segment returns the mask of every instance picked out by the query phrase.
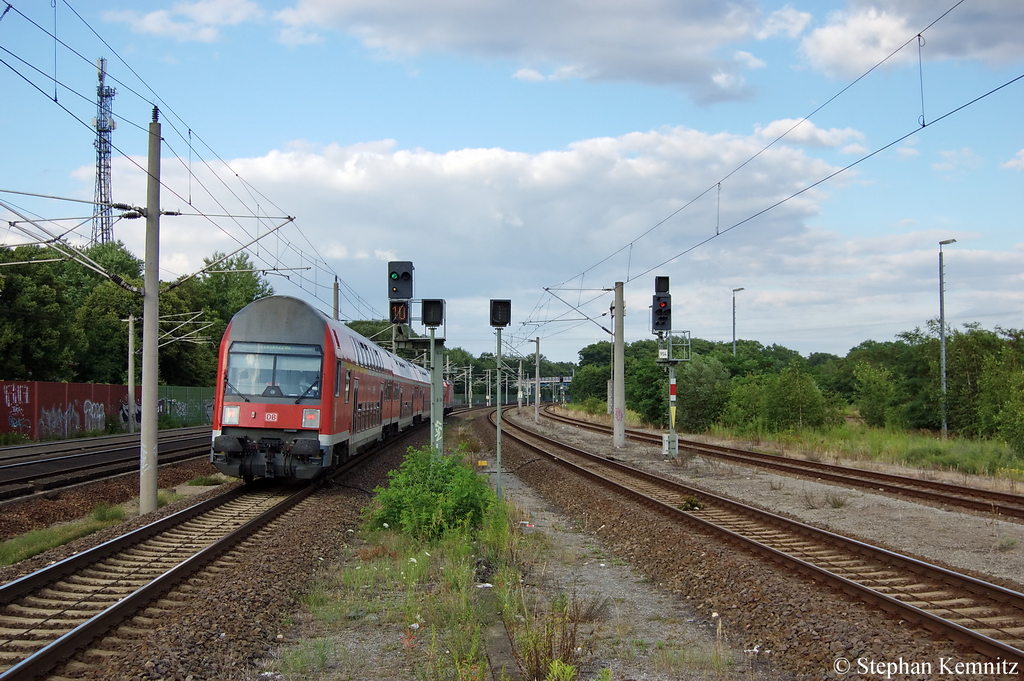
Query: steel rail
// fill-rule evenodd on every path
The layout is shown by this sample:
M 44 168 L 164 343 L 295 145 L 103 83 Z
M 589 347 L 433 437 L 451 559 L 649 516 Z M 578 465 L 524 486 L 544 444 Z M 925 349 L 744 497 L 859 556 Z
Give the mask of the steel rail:
M 92 448 L 100 448 L 112 446 L 140 444 L 140 434 L 136 433 L 51 441 L 35 442 L 27 444 L 0 447 L 0 461 L 22 457 L 37 457 L 42 454 L 86 451 Z M 206 434 L 210 434 L 210 425 L 193 427 L 170 429 L 160 431 L 160 438 L 179 438 Z
M 525 447 L 550 458 L 588 478 L 609 486 L 674 519 L 697 525 L 707 531 L 727 537 L 733 543 L 767 556 L 819 581 L 826 583 L 887 611 L 920 623 L 926 628 L 969 646 L 980 653 L 1024 664 L 1024 650 L 903 601 L 750 537 L 723 527 L 692 512 L 683 510 L 608 478 L 593 470 L 569 461 L 512 433 L 505 433 Z M 512 425 L 512 430 L 517 430 L 550 446 L 566 451 L 589 462 L 627 474 L 634 478 L 715 504 L 759 521 L 872 560 L 879 560 L 897 568 L 979 596 L 1012 608 L 1020 621 L 1024 621 L 1024 594 L 856 540 L 823 530 L 645 472 L 622 463 L 569 446 L 519 425 Z M 493 423 L 493 412 L 488 418 Z
M 1024 519 L 1024 495 L 949 483 L 808 460 L 800 460 L 778 455 L 692 441 L 679 440 L 679 447 L 693 452 L 751 466 L 771 469 L 790 474 L 827 480 L 841 484 L 877 490 L 982 512 L 1002 515 L 1012 518 Z M 546 418 L 601 433 L 610 433 L 610 427 L 586 422 L 555 414 L 545 413 Z M 650 444 L 661 444 L 661 436 L 634 429 L 627 429 L 627 437 Z
M 285 499 L 188 558 L 167 572 L 1 673 L 0 681 L 27 681 L 46 673 L 80 649 L 208 564 L 241 541 L 265 526 L 319 489 L 320 484 L 312 484 Z M 237 489 L 196 505 L 48 567 L 0 587 L 0 604 L 6 604 L 141 542 L 164 532 L 246 494 L 245 487 Z

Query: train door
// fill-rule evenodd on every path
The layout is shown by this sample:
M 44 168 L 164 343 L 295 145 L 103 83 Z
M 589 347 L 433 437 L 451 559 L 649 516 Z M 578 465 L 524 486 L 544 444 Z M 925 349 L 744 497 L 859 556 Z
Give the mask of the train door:
M 362 429 L 362 424 L 359 420 L 360 413 L 359 404 L 359 397 L 358 393 L 359 381 L 358 377 L 353 377 L 352 384 L 352 433 Z

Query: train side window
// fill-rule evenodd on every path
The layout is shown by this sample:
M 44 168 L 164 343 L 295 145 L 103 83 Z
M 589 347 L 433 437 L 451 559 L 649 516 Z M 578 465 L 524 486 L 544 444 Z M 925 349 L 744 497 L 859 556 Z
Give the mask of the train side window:
M 350 403 L 351 380 L 352 380 L 351 374 L 351 370 L 345 371 L 345 403 Z
M 334 381 L 334 385 L 335 389 L 334 396 L 336 397 L 340 396 L 341 388 L 342 364 L 339 360 L 336 365 L 336 369 Z

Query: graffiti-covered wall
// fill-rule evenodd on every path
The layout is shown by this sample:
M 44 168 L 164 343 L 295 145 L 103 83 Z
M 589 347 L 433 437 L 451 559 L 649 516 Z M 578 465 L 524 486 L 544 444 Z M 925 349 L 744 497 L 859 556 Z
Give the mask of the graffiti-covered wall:
M 83 431 L 104 430 L 111 419 L 117 420 L 121 429 L 126 431 L 128 424 L 128 388 L 123 385 L 0 381 L 0 432 L 18 433 L 30 439 L 66 438 Z M 158 413 L 172 417 L 183 425 L 200 425 L 212 422 L 213 389 L 159 386 Z M 141 404 L 141 387 L 136 386 L 136 404 Z

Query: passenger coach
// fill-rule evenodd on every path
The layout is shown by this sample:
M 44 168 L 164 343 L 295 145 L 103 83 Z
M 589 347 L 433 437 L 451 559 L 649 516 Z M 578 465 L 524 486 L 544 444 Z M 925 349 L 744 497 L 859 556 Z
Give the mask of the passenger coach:
M 223 473 L 249 481 L 257 477 L 310 479 L 336 466 L 365 447 L 429 418 L 430 398 L 429 372 L 381 348 L 377 345 L 295 297 L 273 296 L 252 302 L 231 319 L 220 347 L 213 426 L 212 463 Z

